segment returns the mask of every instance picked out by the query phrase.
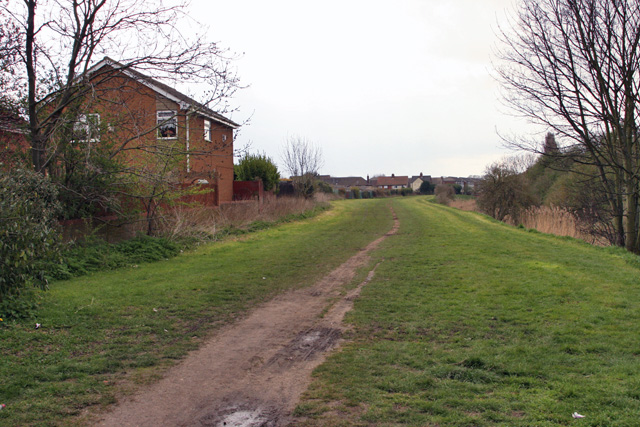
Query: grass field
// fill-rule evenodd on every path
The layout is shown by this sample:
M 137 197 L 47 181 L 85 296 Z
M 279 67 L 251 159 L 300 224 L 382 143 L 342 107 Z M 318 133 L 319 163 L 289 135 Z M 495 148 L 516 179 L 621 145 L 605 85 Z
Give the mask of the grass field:
M 400 219 L 400 233 L 388 238 L 374 255 L 370 266 L 381 262 L 372 281 L 364 288 L 347 320 L 353 327 L 344 346 L 315 371 L 313 383 L 296 410 L 298 425 L 321 426 L 341 425 L 490 426 L 640 426 L 640 261 L 622 250 L 598 248 L 567 238 L 559 238 L 510 227 L 474 213 L 464 212 L 431 203 L 427 197 L 342 201 L 316 218 L 272 228 L 234 240 L 207 245 L 173 259 L 56 282 L 44 296 L 36 320 L 0 323 L 0 402 L 8 405 L 0 413 L 0 426 L 87 424 L 82 415 L 87 408 L 110 404 L 119 395 L 157 378 L 164 369 L 201 343 L 213 329 L 234 319 L 248 308 L 284 290 L 307 286 L 391 228 L 390 203 Z M 585 415 L 584 419 L 572 419 L 573 411 Z
M 400 233 L 386 240 L 373 261 L 383 260 L 373 280 L 366 286 L 347 319 L 353 326 L 349 342 L 315 371 L 313 383 L 296 410 L 299 425 L 322 426 L 414 425 L 419 426 L 639 426 L 640 422 L 640 275 L 638 258 L 621 250 L 597 248 L 572 239 L 554 237 L 507 226 L 477 214 L 458 211 L 428 202 L 426 198 L 402 198 L 392 202 L 401 222 Z M 581 419 L 572 418 L 574 411 L 585 416 Z
M 95 273 L 75 279 L 53 283 L 50 291 L 44 294 L 36 318 L 29 321 L 0 323 L 0 402 L 7 405 L 0 413 L 0 425 L 5 426 L 86 424 L 80 416 L 88 407 L 113 403 L 118 394 L 132 392 L 138 385 L 156 379 L 165 368 L 199 345 L 211 330 L 228 322 L 248 308 L 284 290 L 307 286 L 391 228 L 392 220 L 387 201 L 336 202 L 331 210 L 311 219 L 279 226 L 234 240 L 206 245 L 172 259 L 113 271 Z

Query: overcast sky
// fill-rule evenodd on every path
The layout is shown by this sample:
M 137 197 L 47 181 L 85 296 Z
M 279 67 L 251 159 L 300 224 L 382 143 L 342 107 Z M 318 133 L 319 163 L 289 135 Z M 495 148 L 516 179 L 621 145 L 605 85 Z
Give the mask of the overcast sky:
M 237 148 L 251 141 L 252 152 L 264 152 L 279 164 L 285 139 L 292 136 L 304 137 L 322 147 L 325 163 L 320 172 L 334 176 L 400 175 L 465 176 L 482 174 L 487 165 L 510 152 L 503 148 L 497 132 L 525 134 L 533 132 L 525 123 L 510 116 L 500 102 L 498 86 L 492 76 L 492 52 L 497 45 L 497 25 L 512 8 L 512 0 L 329 0 L 317 1 L 295 0 L 193 0 L 192 16 L 209 26 L 209 38 L 243 55 L 235 63 L 242 83 L 249 86 L 238 93 L 233 101 L 240 109 L 230 117 L 239 123 L 252 116 L 251 123 L 240 130 L 235 142 Z

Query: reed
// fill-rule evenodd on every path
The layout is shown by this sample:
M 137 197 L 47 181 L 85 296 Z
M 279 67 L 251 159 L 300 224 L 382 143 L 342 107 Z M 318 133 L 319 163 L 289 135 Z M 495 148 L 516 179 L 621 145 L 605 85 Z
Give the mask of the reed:
M 245 201 L 226 204 L 219 207 L 200 207 L 176 206 L 163 217 L 161 232 L 171 238 L 190 237 L 199 237 L 210 238 L 214 237 L 222 230 L 230 228 L 244 228 L 256 222 L 274 222 L 286 216 L 301 214 L 317 207 L 320 202 L 315 200 L 293 197 L 287 197 L 277 198 L 266 198 L 262 204 L 257 201 Z
M 563 208 L 555 206 L 542 206 L 530 208 L 521 215 L 520 224 L 526 228 L 535 229 L 541 232 L 562 236 L 567 236 L 583 240 L 589 243 L 600 246 L 609 246 L 610 242 L 594 229 L 592 225 L 582 221 L 579 217 Z
M 594 227 L 590 224 L 586 223 L 577 216 L 569 211 L 563 208 L 555 206 L 541 206 L 530 208 L 523 212 L 517 222 L 507 217 L 506 222 L 514 226 L 521 225 L 526 228 L 535 230 L 545 233 L 576 238 L 598 246 L 606 246 L 610 245 L 606 238 L 602 237 L 603 233 L 599 233 L 594 230 L 590 232 Z M 450 206 L 465 211 L 478 211 L 475 199 L 457 199 L 452 202 Z
M 478 211 L 475 199 L 465 199 L 455 198 L 450 204 L 450 206 L 461 210 L 468 211 Z

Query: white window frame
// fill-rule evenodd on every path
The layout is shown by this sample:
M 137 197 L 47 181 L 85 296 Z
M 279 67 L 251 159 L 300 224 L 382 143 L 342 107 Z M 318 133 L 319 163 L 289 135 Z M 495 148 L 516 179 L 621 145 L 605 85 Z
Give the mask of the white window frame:
M 211 120 L 207 119 L 204 119 L 204 140 L 208 142 L 210 142 L 212 141 L 211 126 Z
M 177 139 L 178 135 L 178 118 L 176 110 L 157 110 L 157 135 L 158 139 Z M 175 135 L 169 136 L 163 135 L 164 130 L 170 123 L 174 123 Z
M 89 114 L 79 114 L 73 125 L 73 130 L 74 136 L 78 133 L 82 132 L 88 138 L 77 139 L 73 138 L 72 142 L 95 142 L 100 141 L 100 114 L 96 113 Z

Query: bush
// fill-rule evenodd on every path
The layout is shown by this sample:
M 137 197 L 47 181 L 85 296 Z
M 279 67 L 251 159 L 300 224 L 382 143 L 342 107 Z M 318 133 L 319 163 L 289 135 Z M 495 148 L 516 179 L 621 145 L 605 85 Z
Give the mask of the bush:
M 389 194 L 388 191 L 381 188 L 376 188 L 374 191 L 374 197 L 385 197 Z
M 60 235 L 57 217 L 61 209 L 57 198 L 58 192 L 49 179 L 40 174 L 27 170 L 18 169 L 10 172 L 0 172 L 0 264 L 0 302 L 6 311 L 7 309 L 5 302 L 15 300 L 25 288 L 32 286 L 45 288 L 47 283 L 46 272 L 47 264 L 59 258 Z
M 264 190 L 266 191 L 277 190 L 280 177 L 277 167 L 273 161 L 265 154 L 258 154 L 254 155 L 250 154 L 246 154 L 233 169 L 237 180 L 242 181 L 262 180 Z
M 436 202 L 445 205 L 449 205 L 450 202 L 454 200 L 455 196 L 455 192 L 454 188 L 450 185 L 442 184 L 438 184 L 435 188 L 435 196 Z
M 424 195 L 429 194 L 433 194 L 434 190 L 434 186 L 431 182 L 427 181 L 423 181 L 419 189 L 419 193 Z
M 333 194 L 333 188 L 327 183 L 323 181 L 318 180 L 316 183 L 317 188 L 320 192 L 328 194 Z
M 413 189 L 409 187 L 405 187 L 400 190 L 400 194 L 403 196 L 411 195 L 414 193 Z
M 508 219 L 515 224 L 519 223 L 521 214 L 530 207 L 536 205 L 536 200 L 529 188 L 529 184 L 525 174 L 519 172 L 517 163 L 512 159 L 507 159 L 501 162 L 496 162 L 488 167 L 484 176 L 478 184 L 478 192 L 477 205 L 481 212 L 485 213 L 500 221 L 504 221 Z
M 145 262 L 151 262 L 174 257 L 180 252 L 179 245 L 165 238 L 161 238 L 143 235 L 115 244 L 110 244 L 100 239 L 89 239 L 81 243 L 69 247 L 62 253 L 62 262 L 57 265 L 51 266 L 49 274 L 56 279 L 67 279 L 94 272 L 134 265 Z

